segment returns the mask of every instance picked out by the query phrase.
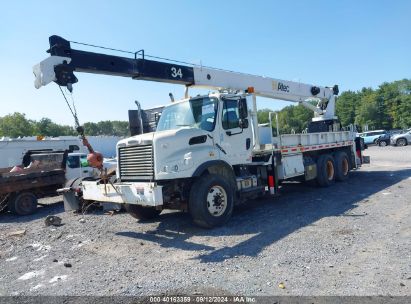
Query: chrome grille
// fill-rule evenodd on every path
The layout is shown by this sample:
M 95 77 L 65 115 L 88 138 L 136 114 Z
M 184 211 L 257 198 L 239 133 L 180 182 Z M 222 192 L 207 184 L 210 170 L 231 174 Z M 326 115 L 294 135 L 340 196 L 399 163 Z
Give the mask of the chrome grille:
M 153 179 L 154 175 L 153 153 L 152 149 L 152 145 L 127 146 L 119 148 L 119 166 L 120 178 L 123 180 L 150 179 Z

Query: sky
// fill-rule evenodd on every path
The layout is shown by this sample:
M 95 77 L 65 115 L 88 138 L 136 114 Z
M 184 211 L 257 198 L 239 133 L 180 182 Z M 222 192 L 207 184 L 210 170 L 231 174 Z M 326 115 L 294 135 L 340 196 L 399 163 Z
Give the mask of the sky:
M 25 113 L 27 118 L 36 120 L 47 117 L 58 123 L 73 125 L 73 119 L 56 84 L 52 83 L 37 90 L 33 84 L 32 66 L 48 57 L 48 36 L 59 35 L 68 40 L 133 51 L 144 49 L 147 54 L 247 73 L 324 86 L 339 84 L 340 91 L 359 90 L 363 87 L 377 88 L 381 83 L 411 77 L 411 1 L 406 0 L 388 1 L 323 1 L 317 0 L 301 1 L 248 1 L 236 0 L 184 1 L 180 0 L 122 1 L 101 0 L 97 1 L 15 1 L 2 2 L 0 26 L 0 117 L 15 112 Z M 78 83 L 74 85 L 73 95 L 79 115 L 80 122 L 107 120 L 128 120 L 127 110 L 135 107 L 134 100 L 138 100 L 144 109 L 169 103 L 168 93 L 172 92 L 176 99 L 183 97 L 184 87 L 177 85 L 134 80 L 127 78 L 81 73 L 77 73 Z M 259 108 L 280 109 L 290 103 L 270 100 L 260 100 Z M 72 44 L 72 48 L 91 50 L 82 46 Z

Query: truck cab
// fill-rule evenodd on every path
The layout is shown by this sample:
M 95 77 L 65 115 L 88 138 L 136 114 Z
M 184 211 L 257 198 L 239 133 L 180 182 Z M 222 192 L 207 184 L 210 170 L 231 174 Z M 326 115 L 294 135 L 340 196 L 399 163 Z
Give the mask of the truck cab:
M 76 178 L 81 178 L 88 177 L 92 176 L 95 170 L 95 169 L 89 166 L 87 159 L 87 154 L 85 153 L 69 153 L 67 157 L 66 168 L 66 180 L 70 180 Z
M 169 180 L 179 178 L 191 178 L 200 167 L 208 162 L 221 161 L 231 165 L 251 163 L 251 153 L 254 143 L 254 138 L 247 105 L 252 100 L 245 95 L 211 94 L 182 100 L 174 103 L 164 108 L 160 118 L 155 132 L 139 135 L 122 140 L 117 145 L 119 166 L 117 176 L 121 181 L 145 181 L 150 180 L 154 181 Z M 145 160 L 136 166 L 136 160 Z

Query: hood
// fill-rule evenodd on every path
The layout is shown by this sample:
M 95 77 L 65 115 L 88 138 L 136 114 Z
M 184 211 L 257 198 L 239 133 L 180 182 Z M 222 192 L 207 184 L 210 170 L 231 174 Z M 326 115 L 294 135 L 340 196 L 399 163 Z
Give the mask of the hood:
M 151 132 L 150 133 L 146 133 L 138 135 L 137 135 L 123 139 L 117 143 L 117 148 L 122 146 L 137 145 L 141 145 L 152 144 L 155 132 Z
M 161 142 L 165 141 L 169 141 L 171 145 L 173 142 L 173 138 L 177 137 L 187 138 L 187 143 L 188 145 L 188 140 L 193 137 L 204 135 L 207 135 L 209 132 L 206 131 L 201 129 L 186 127 L 183 128 L 171 130 L 158 131 L 154 134 L 154 138 L 157 140 L 155 141 L 160 140 Z

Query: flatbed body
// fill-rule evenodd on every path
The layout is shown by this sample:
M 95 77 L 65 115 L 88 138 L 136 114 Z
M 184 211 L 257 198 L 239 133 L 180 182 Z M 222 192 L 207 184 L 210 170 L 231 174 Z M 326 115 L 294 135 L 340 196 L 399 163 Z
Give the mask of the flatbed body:
M 274 152 L 284 154 L 293 154 L 301 152 L 312 151 L 352 145 L 356 135 L 350 131 L 337 131 L 335 132 L 302 133 L 294 134 L 284 134 L 277 137 L 272 137 L 271 143 L 266 143 L 260 144 L 260 146 L 253 149 L 253 154 L 257 155 L 262 153 L 264 154 Z

